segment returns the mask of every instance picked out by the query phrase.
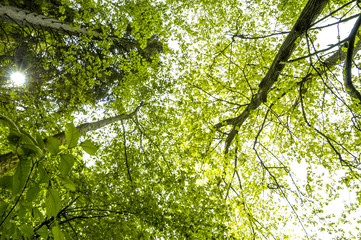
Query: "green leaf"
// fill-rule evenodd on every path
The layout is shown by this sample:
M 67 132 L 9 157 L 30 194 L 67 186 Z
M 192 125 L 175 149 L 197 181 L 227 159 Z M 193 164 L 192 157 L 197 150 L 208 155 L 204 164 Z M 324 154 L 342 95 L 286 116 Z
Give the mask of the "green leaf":
M 86 140 L 80 144 L 80 145 L 86 153 L 91 154 L 89 155 L 94 155 L 98 149 L 98 148 L 92 141 L 88 139 L 89 140 Z
M 37 146 L 33 144 L 22 144 L 21 147 L 24 153 L 29 154 L 27 155 L 34 153 L 39 154 L 37 155 L 42 155 L 43 153 L 41 149 Z
M 36 133 L 36 140 L 38 144 L 39 148 L 43 150 L 45 145 L 44 146 L 44 142 L 43 139 L 39 133 Z
M 21 143 L 22 143 L 26 145 L 27 144 L 32 145 L 36 144 L 31 140 L 31 136 L 27 133 L 24 131 L 22 131 L 21 136 Z
M 21 202 L 20 200 L 19 207 L 19 211 L 18 209 L 17 215 L 20 219 L 24 219 L 26 215 L 30 212 L 31 212 L 32 208 L 23 204 L 25 202 Z
M 43 226 L 35 232 L 37 232 L 37 234 L 39 234 L 42 239 L 48 239 L 49 234 L 48 232 L 48 228 L 45 226 Z
M 23 188 L 24 187 L 27 180 L 28 179 L 31 168 L 31 160 L 28 158 L 24 157 L 20 157 L 20 160 L 13 177 L 13 190 L 14 194 L 20 193 Z
M 49 152 L 53 155 L 55 155 L 59 152 L 60 142 L 58 139 L 53 137 L 49 137 L 48 139 L 47 137 L 47 142 L 46 146 Z
M 13 185 L 13 176 L 4 176 L 0 178 L 0 188 L 5 189 L 12 189 Z
M 60 157 L 60 171 L 62 176 L 65 177 L 69 173 L 71 169 L 74 164 L 74 157 L 70 154 L 62 154 Z
M 31 225 L 24 224 L 20 226 L 20 228 L 21 232 L 25 235 L 24 236 L 30 237 L 32 236 L 34 232 L 33 227 L 29 226 Z
M 63 179 L 63 185 L 67 188 L 72 191 L 75 191 L 76 190 L 76 186 L 75 185 L 71 180 L 67 179 Z
M 67 123 L 65 127 L 65 134 L 67 145 L 68 148 L 72 148 L 77 146 L 78 141 L 80 137 L 80 135 L 79 130 L 72 124 L 74 123 Z
M 11 145 L 18 146 L 20 144 L 21 138 L 20 134 L 12 130 L 11 130 L 7 138 L 7 139 Z
M 62 232 L 61 231 L 60 227 L 56 225 L 56 226 L 53 227 L 52 230 L 53 235 L 54 239 L 55 240 L 65 240 L 65 238 Z
M 39 209 L 40 208 L 34 207 L 32 209 L 32 216 L 34 216 L 34 218 L 41 222 L 45 220 L 45 218 L 43 214 Z
M 0 202 L 0 215 L 2 215 L 3 216 L 7 210 L 7 209 L 9 205 L 10 204 L 6 202 L 2 202 L 1 204 Z
M 66 10 L 64 6 L 59 6 L 59 12 L 62 14 L 64 14 Z
M 48 217 L 55 217 L 59 212 L 61 208 L 61 203 L 60 198 L 58 193 L 55 189 L 49 188 L 46 195 L 45 205 L 46 203 L 46 210 Z
M 73 239 L 68 232 L 61 232 L 63 233 L 66 240 L 72 240 Z
M 30 189 L 29 187 L 27 194 L 26 193 L 26 198 L 27 202 L 31 203 L 32 202 L 36 199 L 41 189 L 40 188 L 38 185 L 33 185 Z
M 38 181 L 39 184 L 44 183 L 48 183 L 49 179 L 49 177 L 45 168 L 43 164 L 41 163 L 39 163 L 38 168 L 38 174 L 39 172 Z

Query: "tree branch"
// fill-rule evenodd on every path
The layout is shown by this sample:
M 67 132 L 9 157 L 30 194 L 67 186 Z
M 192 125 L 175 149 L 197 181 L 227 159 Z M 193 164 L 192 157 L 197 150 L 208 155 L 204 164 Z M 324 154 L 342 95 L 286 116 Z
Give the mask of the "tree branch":
M 280 74 L 285 66 L 284 62 L 286 62 L 293 52 L 296 47 L 296 41 L 302 37 L 311 26 L 312 24 L 320 14 L 326 5 L 330 1 L 326 0 L 309 0 L 301 13 L 294 26 L 279 49 L 278 53 L 274 59 L 272 64 L 268 72 L 259 85 L 259 89 L 256 95 L 252 99 L 250 103 L 244 111 L 237 117 L 232 120 L 233 124 L 233 127 L 227 138 L 225 145 L 225 153 L 228 153 L 228 150 L 235 136 L 239 132 L 235 129 L 240 127 L 248 117 L 251 111 L 255 110 L 263 103 L 267 101 L 267 96 L 271 88 L 277 80 Z M 216 126 L 220 126 L 217 123 Z
M 132 178 L 130 173 L 130 169 L 128 161 L 127 152 L 126 137 L 125 129 L 123 121 L 121 121 L 123 132 L 124 149 L 125 161 L 127 169 L 128 177 L 129 177 L 129 181 L 132 182 Z
M 346 89 L 349 90 L 351 96 L 360 100 L 361 102 L 361 95 L 359 91 L 355 88 L 352 82 L 352 74 L 351 72 L 353 55 L 354 51 L 354 46 L 355 38 L 358 32 L 358 30 L 361 24 L 361 15 L 357 20 L 350 34 L 346 61 L 345 64 L 345 76 L 344 81 Z
M 93 30 L 92 32 L 88 31 L 86 28 L 82 27 L 75 29 L 68 23 L 52 18 L 47 17 L 43 15 L 32 12 L 14 7 L 10 6 L 7 6 L 0 4 L 0 20 L 10 23 L 14 23 L 21 26 L 25 26 L 38 29 L 44 29 L 53 32 L 60 33 L 68 35 L 78 35 L 82 34 L 94 37 L 96 39 L 100 39 L 101 33 Z M 111 40 L 121 43 L 128 42 L 126 39 L 120 38 L 114 36 L 110 36 Z
M 122 120 L 130 119 L 131 118 L 136 115 L 139 110 L 144 104 L 142 101 L 132 113 L 128 114 L 121 114 L 114 117 L 112 117 L 94 122 L 81 124 L 77 128 L 79 131 L 80 135 L 84 135 L 88 132 L 90 131 L 94 131 L 112 123 Z M 16 168 L 19 162 L 19 159 L 17 155 L 11 152 L 6 154 L 0 155 L 0 175 L 4 174 L 12 169 Z M 65 133 L 64 131 L 59 133 L 52 136 L 52 137 L 56 138 L 61 142 L 59 143 L 64 144 L 66 140 Z M 47 141 L 47 138 L 44 139 L 45 145 Z

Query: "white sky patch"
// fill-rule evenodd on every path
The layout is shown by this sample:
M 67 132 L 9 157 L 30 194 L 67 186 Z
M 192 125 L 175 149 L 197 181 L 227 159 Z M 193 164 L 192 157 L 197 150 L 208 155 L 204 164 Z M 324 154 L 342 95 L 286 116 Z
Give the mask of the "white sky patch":
M 324 48 L 328 47 L 337 43 L 342 40 L 346 39 L 349 35 L 355 23 L 356 19 L 352 19 L 352 20 L 338 24 L 322 29 L 317 36 L 317 38 L 315 42 L 316 44 L 320 44 L 321 49 Z M 337 22 L 336 20 L 332 19 L 328 21 L 326 21 L 322 24 L 318 24 L 321 25 L 326 25 L 331 24 Z M 335 50 L 334 48 L 330 51 Z
M 17 71 L 18 72 L 13 72 L 10 77 L 11 81 L 16 85 L 19 86 L 24 85 L 26 79 L 25 74 Z

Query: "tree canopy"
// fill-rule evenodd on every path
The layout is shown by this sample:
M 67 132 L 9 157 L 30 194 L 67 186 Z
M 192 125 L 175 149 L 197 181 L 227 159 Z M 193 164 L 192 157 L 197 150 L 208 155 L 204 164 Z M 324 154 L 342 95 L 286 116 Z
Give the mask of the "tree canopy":
M 0 5 L 0 239 L 273 239 L 359 239 L 361 192 L 360 175 L 361 113 L 360 48 L 361 2 L 336 0 L 172 1 L 136 0 L 132 1 L 90 0 L 13 1 L 1 0 Z M 13 72 L 23 72 L 26 77 L 25 85 L 15 85 L 9 77 Z

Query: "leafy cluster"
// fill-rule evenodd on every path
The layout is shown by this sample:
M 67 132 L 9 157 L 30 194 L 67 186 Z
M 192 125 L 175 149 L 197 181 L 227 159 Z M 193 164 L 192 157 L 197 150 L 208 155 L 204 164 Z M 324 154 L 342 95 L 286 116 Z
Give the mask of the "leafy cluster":
M 360 184 L 360 101 L 357 97 L 361 88 L 359 73 L 360 58 L 358 52 L 361 48 L 359 28 L 361 5 L 358 1 L 298 0 L 215 1 L 158 1 L 64 0 L 3 1 L 0 8 L 0 239 L 298 239 L 357 239 L 361 237 L 359 228 L 361 195 Z M 9 78 L 14 70 L 26 73 L 25 86 L 15 86 Z M 347 27 L 355 29 L 348 34 L 336 30 Z M 326 46 L 325 33 L 331 42 Z

